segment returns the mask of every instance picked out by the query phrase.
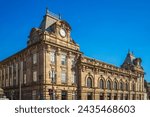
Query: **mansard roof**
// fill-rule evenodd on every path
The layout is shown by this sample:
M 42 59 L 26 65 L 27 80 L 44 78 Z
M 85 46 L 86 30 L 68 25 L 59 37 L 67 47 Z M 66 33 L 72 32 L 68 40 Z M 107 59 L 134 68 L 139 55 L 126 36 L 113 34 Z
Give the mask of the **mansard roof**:
M 46 10 L 46 14 L 43 19 L 39 27 L 41 29 L 45 31 L 46 29 L 47 31 L 49 27 L 55 23 L 60 20 L 60 17 L 57 15 L 51 12 L 47 9 Z
M 51 26 L 57 22 L 58 22 L 65 24 L 70 30 L 71 28 L 72 27 L 68 24 L 70 23 L 68 23 L 64 20 L 61 19 L 60 15 L 55 14 L 51 12 L 47 9 L 46 10 L 46 14 L 43 19 L 39 27 L 41 29 L 44 31 L 51 31 Z

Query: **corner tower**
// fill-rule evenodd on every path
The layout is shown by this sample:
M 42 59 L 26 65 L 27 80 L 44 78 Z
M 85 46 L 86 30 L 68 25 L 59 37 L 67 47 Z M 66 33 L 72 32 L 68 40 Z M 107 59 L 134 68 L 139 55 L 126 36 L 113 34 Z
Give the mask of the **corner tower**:
M 134 72 L 136 71 L 139 72 L 144 72 L 143 68 L 141 64 L 142 63 L 142 59 L 140 58 L 136 58 L 133 53 L 129 51 L 122 65 L 121 64 L 121 68 L 128 70 L 130 70 Z

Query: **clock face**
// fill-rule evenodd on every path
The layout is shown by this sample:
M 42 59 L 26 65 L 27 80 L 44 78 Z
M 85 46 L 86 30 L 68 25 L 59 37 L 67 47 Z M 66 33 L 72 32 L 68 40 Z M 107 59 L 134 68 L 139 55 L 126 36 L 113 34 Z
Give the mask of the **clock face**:
M 65 29 L 61 28 L 60 30 L 60 34 L 63 38 L 64 37 L 66 36 L 66 32 Z

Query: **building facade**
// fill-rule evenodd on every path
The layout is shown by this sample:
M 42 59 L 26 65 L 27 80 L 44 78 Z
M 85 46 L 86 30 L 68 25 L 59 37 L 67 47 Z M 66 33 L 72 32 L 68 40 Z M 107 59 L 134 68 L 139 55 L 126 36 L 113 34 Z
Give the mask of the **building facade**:
M 147 90 L 146 94 L 147 92 L 147 99 L 150 100 L 150 82 L 147 82 L 146 92 Z
M 50 100 L 48 99 L 69 100 L 77 100 L 75 99 L 84 100 L 140 100 L 144 99 L 144 71 L 141 65 L 142 59 L 134 57 L 133 53 L 128 52 L 127 56 L 121 67 L 117 67 L 85 56 L 80 50 L 79 46 L 71 37 L 71 26 L 65 21 L 60 19 L 60 17 L 52 13 L 47 10 L 45 15 L 41 23 L 39 28 L 33 28 L 30 33 L 29 39 L 27 42 L 27 47 L 19 52 L 5 59 L 0 62 L 0 86 L 4 89 L 6 96 L 10 99 L 20 99 L 24 100 L 37 99 L 43 99 Z

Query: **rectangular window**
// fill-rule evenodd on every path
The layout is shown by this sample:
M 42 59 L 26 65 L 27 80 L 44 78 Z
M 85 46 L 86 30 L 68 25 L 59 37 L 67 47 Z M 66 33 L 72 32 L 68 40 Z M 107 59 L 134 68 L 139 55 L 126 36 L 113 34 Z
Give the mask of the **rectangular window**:
M 51 70 L 49 76 L 50 74 L 51 82 L 54 83 L 56 82 L 56 74 L 54 70 Z
M 37 82 L 37 72 L 35 70 L 33 73 L 33 82 Z
M 10 77 L 10 86 L 14 85 L 12 83 L 12 77 Z
M 75 84 L 76 82 L 76 76 L 74 70 L 72 73 L 72 83 Z
M 125 95 L 125 100 L 128 100 L 128 94 Z
M 104 100 L 104 93 L 100 93 L 100 100 Z
M 62 83 L 66 83 L 67 80 L 66 76 L 66 72 L 64 71 L 62 71 L 61 76 L 61 81 Z
M 75 91 L 72 93 L 72 100 L 77 100 L 77 95 Z
M 24 80 L 23 81 L 25 85 L 27 83 L 26 74 L 24 74 Z
M 120 95 L 120 100 L 123 100 L 124 97 L 122 93 Z
M 107 93 L 107 100 L 111 100 L 111 93 Z
M 61 58 L 61 63 L 62 65 L 66 65 L 66 55 L 62 55 Z
M 87 93 L 87 100 L 92 100 L 92 96 L 93 98 L 92 94 L 93 96 L 92 92 L 88 92 L 90 93 Z
M 115 92 L 114 96 L 114 100 L 117 100 L 118 98 L 117 94 Z
M 67 91 L 62 91 L 61 94 L 61 100 L 67 100 Z
M 10 80 L 6 79 L 6 87 L 10 86 L 9 85 L 9 81 Z
M 36 100 L 37 91 L 35 90 L 33 90 L 32 93 L 32 99 L 35 100 Z
M 13 86 L 16 86 L 17 85 L 16 81 L 16 77 L 14 77 L 13 82 Z
M 50 52 L 50 61 L 53 65 L 55 62 L 55 52 Z
M 37 53 L 33 54 L 33 64 L 36 64 L 37 62 L 37 54 L 35 54 Z

